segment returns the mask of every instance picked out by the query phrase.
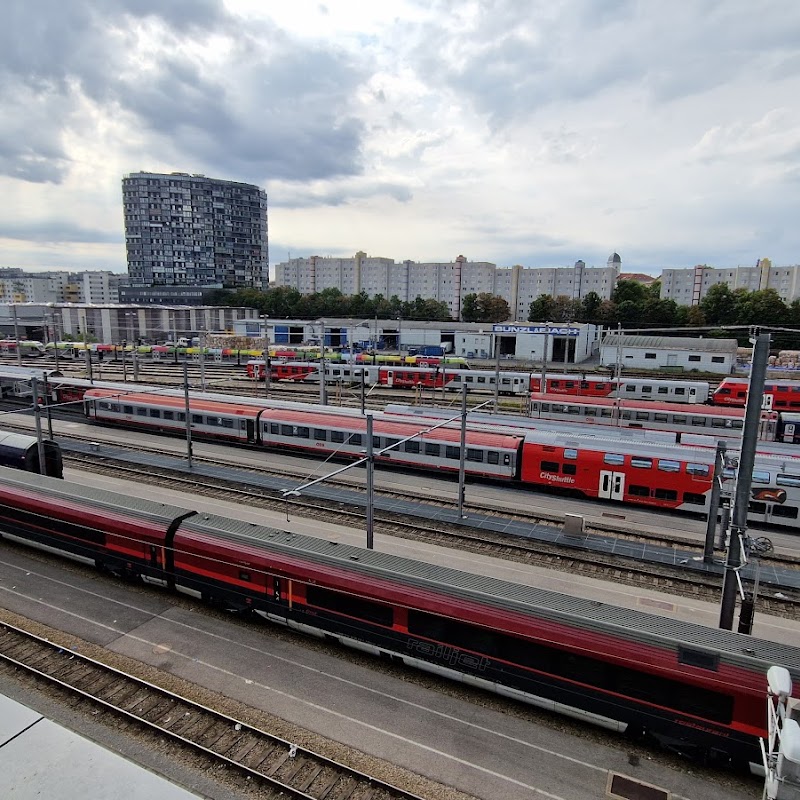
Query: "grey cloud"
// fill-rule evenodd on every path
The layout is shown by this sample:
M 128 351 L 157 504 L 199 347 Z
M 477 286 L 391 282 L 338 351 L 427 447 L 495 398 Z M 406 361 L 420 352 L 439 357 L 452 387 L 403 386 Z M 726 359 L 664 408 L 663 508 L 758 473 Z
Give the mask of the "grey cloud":
M 410 188 L 402 185 L 383 182 L 368 183 L 359 186 L 333 187 L 320 191 L 315 191 L 307 186 L 301 184 L 291 185 L 282 185 L 279 193 L 272 196 L 276 199 L 270 201 L 272 207 L 293 208 L 310 208 L 322 206 L 339 206 L 348 204 L 356 200 L 368 199 L 380 196 L 387 196 L 401 203 L 409 202 L 414 197 Z
M 275 178 L 302 180 L 357 174 L 361 168 L 362 127 L 351 111 L 352 95 L 365 76 L 359 64 L 333 46 L 322 47 L 292 40 L 269 23 L 243 23 L 229 15 L 218 0 L 113 0 L 101 4 L 85 0 L 30 2 L 11 0 L 7 23 L 0 33 L 0 84 L 25 87 L 36 102 L 58 110 L 27 144 L 28 159 L 18 152 L 20 137 L 0 124 L 0 172 L 29 180 L 61 180 L 67 167 L 62 142 L 65 131 L 76 130 L 89 139 L 94 133 L 89 124 L 69 116 L 79 108 L 82 94 L 118 116 L 127 115 L 144 136 L 141 154 L 159 153 L 161 160 L 174 160 L 177 167 L 259 183 Z M 203 45 L 210 34 L 226 36 L 234 45 L 226 61 L 215 71 L 190 59 L 181 46 L 184 42 Z M 158 30 L 144 67 L 131 58 L 138 37 L 134 26 L 145 19 Z M 30 112 L 23 104 L 18 108 L 21 125 L 30 121 Z
M 47 244 L 80 243 L 92 244 L 101 243 L 124 243 L 124 238 L 121 232 L 111 232 L 100 229 L 87 228 L 57 219 L 43 219 L 33 223 L 0 223 L 0 238 Z

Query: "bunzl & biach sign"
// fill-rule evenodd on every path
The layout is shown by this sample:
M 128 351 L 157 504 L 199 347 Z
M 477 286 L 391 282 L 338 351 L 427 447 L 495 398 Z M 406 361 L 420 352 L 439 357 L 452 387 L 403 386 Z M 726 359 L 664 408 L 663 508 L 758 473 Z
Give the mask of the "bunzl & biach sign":
M 492 329 L 493 333 L 524 334 L 547 334 L 553 336 L 578 336 L 580 332 L 578 328 L 572 327 L 565 327 L 536 325 L 532 326 L 518 325 L 493 325 Z

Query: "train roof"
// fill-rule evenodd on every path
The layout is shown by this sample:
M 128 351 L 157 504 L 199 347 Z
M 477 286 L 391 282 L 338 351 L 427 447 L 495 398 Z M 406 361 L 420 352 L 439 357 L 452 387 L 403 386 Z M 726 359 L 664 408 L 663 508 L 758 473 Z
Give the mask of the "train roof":
M 96 488 L 70 483 L 64 480 L 4 467 L 0 467 L 0 487 L 13 487 L 21 490 L 30 489 L 45 497 L 68 503 L 88 501 L 107 510 L 109 518 L 122 515 L 157 522 L 165 527 L 192 511 L 168 504 L 145 500 Z
M 2 365 L 0 368 L 0 379 L 4 378 L 8 378 L 24 380 L 29 380 L 34 377 L 38 378 L 47 377 L 61 377 L 61 372 L 57 370 L 44 367 L 24 366 L 23 367 L 7 365 Z
M 380 552 L 202 513 L 187 519 L 181 526 L 181 532 L 193 531 L 202 535 L 252 547 L 379 580 L 392 581 L 513 612 L 529 614 L 581 628 L 614 633 L 651 644 L 677 644 L 692 648 L 721 653 L 726 662 L 751 667 L 758 661 L 764 670 L 775 663 L 789 669 L 795 679 L 800 679 L 800 648 L 754 638 L 749 636 L 622 608 L 591 600 L 580 598 Z
M 531 401 L 546 402 L 564 405 L 578 405 L 636 410 L 659 411 L 687 415 L 703 415 L 707 416 L 744 418 L 745 412 L 742 408 L 726 406 L 710 406 L 695 404 L 662 402 L 657 400 L 645 400 L 621 398 L 564 395 L 553 393 L 530 392 Z

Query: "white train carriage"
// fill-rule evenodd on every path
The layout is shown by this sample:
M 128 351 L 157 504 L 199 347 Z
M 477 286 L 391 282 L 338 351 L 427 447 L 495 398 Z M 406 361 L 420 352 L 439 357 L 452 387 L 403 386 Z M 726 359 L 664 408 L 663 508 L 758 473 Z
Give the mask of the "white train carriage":
M 649 400 L 694 404 L 699 404 L 708 402 L 710 395 L 710 387 L 709 382 L 677 379 L 671 380 L 662 380 L 643 378 L 622 378 L 617 388 L 612 392 L 611 396 L 630 399 Z
M 365 449 L 366 421 L 364 417 L 333 414 L 322 411 L 301 411 L 286 409 L 270 408 L 263 411 L 259 425 L 260 441 L 265 446 L 342 456 L 363 457 Z M 373 447 L 377 451 L 391 446 L 410 436 L 416 437 L 391 450 L 376 456 L 377 460 L 407 467 L 433 468 L 445 472 L 458 472 L 460 465 L 460 430 L 441 428 L 431 431 L 428 424 L 409 420 L 400 421 L 375 414 L 373 425 Z M 473 476 L 512 480 L 517 476 L 523 436 L 522 432 L 467 431 L 465 462 L 465 472 Z

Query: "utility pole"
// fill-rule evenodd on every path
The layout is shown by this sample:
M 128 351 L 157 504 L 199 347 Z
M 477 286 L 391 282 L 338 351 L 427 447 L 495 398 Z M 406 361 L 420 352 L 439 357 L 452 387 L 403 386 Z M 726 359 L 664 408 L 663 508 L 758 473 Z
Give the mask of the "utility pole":
M 459 466 L 458 510 L 458 516 L 460 520 L 465 518 L 464 510 L 465 494 L 465 466 L 466 444 L 467 408 L 467 388 L 466 383 L 462 382 L 461 411 L 460 457 Z
M 366 435 L 367 439 L 366 448 L 366 463 L 367 477 L 366 486 L 367 492 L 366 515 L 366 545 L 367 549 L 373 549 L 374 545 L 374 459 L 373 436 L 373 415 L 371 414 L 366 416 Z
M 41 422 L 41 413 L 39 405 L 38 380 L 36 377 L 31 377 L 31 383 L 32 397 L 33 403 L 35 423 L 39 464 L 39 473 L 43 475 L 47 475 L 47 468 Z
M 326 374 L 325 347 L 325 325 L 324 320 L 321 320 L 321 356 L 319 369 L 320 389 L 320 404 L 325 407 L 328 403 L 327 393 Z
M 12 304 L 14 331 L 16 346 L 17 361 L 20 368 L 22 365 L 21 345 L 19 335 L 17 313 L 17 309 L 16 304 Z
M 550 328 L 550 323 L 549 320 L 546 324 L 546 330 L 544 336 L 544 346 L 542 364 L 541 375 L 540 390 L 543 394 L 547 392 L 547 386 L 546 381 L 549 340 Z
M 715 535 L 721 490 L 722 476 L 727 445 L 724 441 L 718 441 L 716 449 L 714 470 L 706 530 L 703 561 L 708 564 L 713 563 L 713 558 Z
M 494 333 L 495 367 L 494 407 L 494 412 L 495 414 L 499 413 L 499 396 L 500 374 L 500 342 L 498 333 Z M 466 376 L 462 375 L 462 379 Z
M 201 330 L 199 339 L 200 351 L 199 357 L 200 365 L 200 379 L 201 391 L 205 392 L 206 387 L 205 374 L 205 334 L 204 330 Z
M 735 609 L 737 588 L 737 573 L 741 563 L 741 539 L 745 536 L 747 528 L 747 516 L 750 497 L 764 387 L 769 352 L 770 334 L 758 334 L 752 339 L 754 346 L 743 433 L 737 476 L 729 546 L 724 578 L 720 614 L 720 628 L 732 630 Z
M 56 371 L 59 371 L 59 355 L 58 351 L 59 335 L 59 330 L 56 318 L 55 309 L 51 309 L 53 317 L 54 341 L 54 347 L 55 367 Z
M 186 425 L 187 459 L 189 469 L 191 470 L 193 465 L 192 439 L 191 432 L 191 422 L 190 401 L 188 375 L 188 363 L 184 360 L 183 368 L 185 409 Z
M 617 392 L 619 395 L 619 383 L 621 376 L 622 345 L 621 337 L 622 333 L 621 322 L 620 324 L 618 321 L 617 332 L 616 364 L 615 367 L 615 376 L 617 387 Z

